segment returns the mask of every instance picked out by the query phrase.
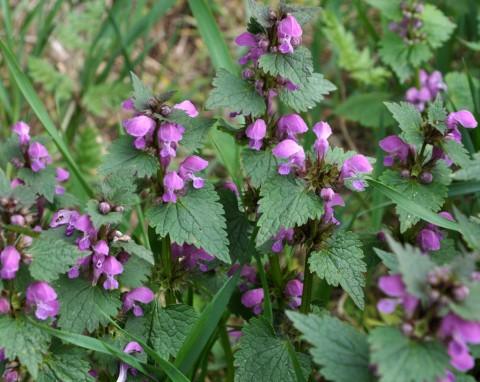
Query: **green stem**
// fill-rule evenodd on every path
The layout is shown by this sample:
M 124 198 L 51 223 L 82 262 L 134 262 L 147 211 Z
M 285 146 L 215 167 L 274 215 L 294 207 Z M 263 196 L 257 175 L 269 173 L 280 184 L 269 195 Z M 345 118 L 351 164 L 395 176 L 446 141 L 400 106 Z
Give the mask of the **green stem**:
M 162 263 L 163 271 L 167 284 L 165 295 L 166 305 L 175 304 L 176 300 L 174 293 L 171 287 L 171 281 L 173 273 L 172 269 L 171 254 L 171 244 L 169 235 L 166 235 L 162 240 L 162 254 L 161 252 L 162 259 Z
M 276 253 L 270 257 L 269 262 L 270 260 L 270 271 L 273 281 L 275 287 L 278 291 L 277 297 L 279 298 L 278 300 L 279 308 L 283 310 L 283 277 L 281 268 L 280 263 L 279 255 L 280 254 Z
M 306 314 L 310 313 L 310 304 L 312 296 L 313 284 L 313 274 L 310 272 L 308 260 L 310 251 L 310 248 L 305 255 L 305 265 L 304 272 L 303 289 L 302 300 L 300 310 L 301 313 Z
M 234 382 L 234 359 L 226 326 L 224 321 L 221 321 L 220 326 L 219 335 L 220 333 L 220 339 L 224 352 L 226 363 L 226 382 Z
M 273 321 L 272 304 L 271 306 L 269 291 L 268 284 L 263 266 L 261 258 L 257 251 L 254 251 L 255 257 L 257 263 L 259 275 L 264 292 L 264 311 L 263 315 L 268 319 L 271 324 Z

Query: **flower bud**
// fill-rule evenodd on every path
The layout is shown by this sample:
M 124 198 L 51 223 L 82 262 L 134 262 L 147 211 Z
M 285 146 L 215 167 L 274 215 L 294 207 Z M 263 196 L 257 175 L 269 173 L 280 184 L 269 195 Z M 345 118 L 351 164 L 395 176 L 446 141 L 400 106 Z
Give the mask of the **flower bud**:
M 242 78 L 246 80 L 247 80 L 254 76 L 254 71 L 249 68 L 247 68 L 242 71 Z
M 9 312 L 10 308 L 10 303 L 8 299 L 3 297 L 1 298 L 0 299 L 0 313 L 2 314 L 6 314 Z
M 262 49 L 266 49 L 268 48 L 270 44 L 268 40 L 265 38 L 261 38 L 258 42 L 258 46 Z
M 468 296 L 470 292 L 468 287 L 465 285 L 460 285 L 456 287 L 455 287 L 453 292 L 455 300 L 460 301 L 461 301 L 465 300 Z
M 115 206 L 113 210 L 116 212 L 123 212 L 125 211 L 125 207 L 120 205 L 119 206 Z
M 166 117 L 167 116 L 171 114 L 171 108 L 167 105 L 162 105 L 161 110 L 160 108 L 160 113 L 164 116 Z
M 422 13 L 424 8 L 422 4 L 417 4 L 419 5 L 416 5 L 415 9 L 414 9 L 416 13 Z
M 105 202 L 101 202 L 98 207 L 99 212 L 104 215 L 109 213 L 111 209 L 109 203 Z
M 264 83 L 262 80 L 256 80 L 254 86 L 255 86 L 255 90 L 260 93 L 263 89 Z
M 408 179 L 410 177 L 410 173 L 409 171 L 405 169 L 406 170 L 402 170 L 401 173 L 402 178 Z
M 25 225 L 25 219 L 22 215 L 16 214 L 11 216 L 10 221 L 12 225 L 16 225 L 21 227 Z
M 411 324 L 407 323 L 403 323 L 401 327 L 402 332 L 406 335 L 408 336 L 412 334 L 413 332 L 413 326 Z

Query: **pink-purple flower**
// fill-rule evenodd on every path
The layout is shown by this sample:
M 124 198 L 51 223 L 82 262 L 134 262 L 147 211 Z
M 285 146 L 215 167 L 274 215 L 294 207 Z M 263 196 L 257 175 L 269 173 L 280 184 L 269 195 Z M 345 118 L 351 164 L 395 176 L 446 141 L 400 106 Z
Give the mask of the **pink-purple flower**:
M 289 15 L 279 22 L 277 29 L 278 40 L 280 44 L 279 49 L 283 54 L 290 53 L 294 51 L 293 47 L 299 45 L 301 42 L 302 30 L 300 26 L 294 16 Z
M 283 250 L 285 242 L 286 243 L 292 244 L 293 242 L 293 238 L 294 232 L 293 228 L 285 229 L 287 228 L 283 227 L 281 229 L 276 236 L 273 237 L 273 240 L 275 240 L 274 244 L 272 246 L 272 250 L 277 253 L 279 253 Z
M 246 129 L 245 133 L 248 138 L 250 138 L 249 147 L 259 151 L 262 146 L 263 142 L 262 141 L 266 134 L 266 125 L 264 119 L 257 119 L 254 123 L 250 124 Z
M 165 176 L 163 181 L 164 187 L 164 193 L 162 197 L 163 201 L 166 203 L 172 202 L 175 203 L 177 202 L 177 196 L 174 191 L 182 190 L 184 186 L 184 182 L 180 176 L 174 171 L 169 171 Z
M 299 168 L 297 169 L 303 170 L 305 166 L 305 153 L 302 146 L 301 146 L 296 142 L 290 139 L 287 139 L 277 144 L 277 145 L 272 151 L 276 157 L 284 159 L 288 159 L 288 162 L 280 165 L 278 172 L 282 175 L 286 175 L 290 173 L 292 167 Z
M 2 279 L 13 279 L 16 273 L 19 269 L 19 264 L 21 259 L 21 255 L 15 247 L 16 246 L 9 245 L 2 250 L 0 254 L 0 261 L 2 265 L 2 269 L 0 271 L 0 275 Z
M 297 309 L 301 304 L 301 300 L 303 292 L 303 284 L 300 280 L 294 279 L 286 283 L 285 288 L 285 296 L 288 302 L 291 309 Z
M 379 287 L 389 298 L 382 299 L 378 302 L 377 307 L 380 312 L 387 314 L 392 314 L 399 303 L 403 306 L 405 313 L 410 314 L 415 310 L 419 303 L 419 299 L 409 294 L 403 281 L 401 275 L 394 275 L 384 276 L 379 279 Z
M 317 138 L 314 144 L 314 148 L 319 158 L 323 158 L 327 151 L 329 146 L 328 139 L 332 133 L 331 127 L 328 123 L 324 122 L 319 122 L 313 126 L 313 130 L 317 137 Z
M 19 137 L 19 143 L 23 145 L 28 145 L 30 141 L 30 137 L 31 138 L 29 134 L 30 128 L 25 122 L 21 121 L 19 121 L 14 125 L 12 129 Z
M 125 294 L 122 299 L 123 302 L 122 307 L 122 312 L 125 313 L 129 311 L 129 310 L 133 308 L 133 312 L 135 316 L 142 316 L 143 312 L 142 308 L 137 303 L 139 302 L 143 304 L 147 304 L 154 300 L 154 294 L 149 288 L 142 286 L 131 291 Z
M 58 312 L 59 307 L 59 303 L 57 299 L 57 295 L 55 291 L 50 285 L 42 281 L 38 281 L 31 284 L 27 287 L 26 294 L 26 302 L 28 306 L 36 306 L 35 315 L 39 320 L 45 320 L 49 317 L 54 317 Z
M 340 180 L 342 181 L 348 178 L 353 178 L 357 177 L 357 173 L 370 173 L 373 169 L 370 163 L 366 157 L 360 154 L 356 154 L 347 160 L 343 163 L 340 176 Z M 359 191 L 364 191 L 364 181 L 360 179 L 355 179 L 352 184 L 353 188 Z
M 46 164 L 51 163 L 51 158 L 48 153 L 47 149 L 41 144 L 38 142 L 33 142 L 29 147 L 27 151 L 30 163 L 30 167 L 32 171 L 37 172 L 41 170 L 46 168 Z
M 242 295 L 241 299 L 241 303 L 245 306 L 252 309 L 254 314 L 259 315 L 263 310 L 264 291 L 263 288 L 256 288 L 258 289 L 253 289 L 246 292 Z
M 198 248 L 193 245 L 185 243 L 183 245 L 179 245 L 176 243 L 172 243 L 171 247 L 172 251 L 172 258 L 177 261 L 186 271 L 194 271 L 198 266 L 199 272 L 204 272 L 208 271 L 208 267 L 206 263 L 213 261 L 215 257 L 211 255 L 201 248 Z
M 192 180 L 194 188 L 198 189 L 204 187 L 204 179 L 200 177 L 195 176 L 193 172 L 203 171 L 208 165 L 208 161 L 205 160 L 197 156 L 189 156 L 180 164 L 178 172 L 179 177 L 185 182 Z
M 130 369 L 130 371 L 133 375 L 137 375 L 137 370 L 126 363 L 122 361 L 120 363 L 119 375 L 117 381 L 118 382 L 126 382 L 128 379 L 128 372 Z M 143 353 L 143 348 L 136 342 L 129 342 L 124 349 L 123 352 L 128 354 L 133 353 Z
M 297 141 L 297 135 L 302 134 L 308 131 L 308 127 L 304 121 L 299 115 L 295 114 L 290 114 L 281 117 L 278 121 L 277 126 L 277 137 L 280 139 L 289 139 Z

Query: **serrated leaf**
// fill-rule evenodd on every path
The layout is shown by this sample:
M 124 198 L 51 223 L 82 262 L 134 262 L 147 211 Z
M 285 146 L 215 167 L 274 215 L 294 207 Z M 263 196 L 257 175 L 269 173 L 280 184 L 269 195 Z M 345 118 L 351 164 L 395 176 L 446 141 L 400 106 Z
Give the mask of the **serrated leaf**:
M 78 351 L 71 351 L 63 352 L 44 357 L 43 361 L 39 369 L 38 377 L 35 381 L 40 382 L 50 382 L 54 381 L 71 382 L 83 382 L 94 381 L 95 379 L 88 374 L 91 368 L 90 363 L 82 358 Z
M 70 268 L 75 264 L 77 259 L 86 256 L 85 252 L 80 251 L 74 241 L 73 237 L 66 237 L 64 228 L 52 229 L 43 231 L 39 237 L 34 240 L 32 245 L 28 251 L 32 256 L 32 262 L 29 267 L 30 274 L 37 280 L 51 282 L 58 279 L 59 275 L 67 273 Z
M 12 197 L 16 198 L 15 199 L 19 200 L 19 207 L 31 207 L 35 202 L 37 198 L 37 196 L 35 192 L 31 187 L 25 186 L 18 186 L 13 189 L 12 193 Z
M 409 60 L 409 47 L 402 39 L 402 38 L 395 33 L 389 31 L 384 33 L 384 35 L 380 41 L 378 52 L 381 59 L 384 63 L 390 66 L 398 77 L 401 83 L 403 83 L 410 77 L 413 72 L 411 65 L 408 64 Z
M 403 0 L 366 0 L 367 3 L 379 9 L 382 14 L 383 15 L 390 19 L 396 20 L 401 18 L 401 10 L 400 5 Z
M 371 361 L 377 365 L 380 377 L 379 382 L 397 382 L 401 381 L 418 382 L 435 382 L 439 378 L 443 378 L 446 370 L 449 369 L 449 358 L 443 346 L 439 343 L 435 341 L 429 341 L 423 342 L 412 340 L 402 335 L 398 329 L 391 327 L 381 327 L 373 330 L 368 339 L 371 346 Z
M 473 154 L 473 159 L 465 163 L 463 167 L 452 174 L 452 178 L 456 180 L 460 180 L 465 181 L 473 180 L 480 181 L 480 153 Z
M 220 107 L 225 107 L 229 108 L 235 112 L 256 117 L 264 114 L 266 110 L 266 106 L 265 101 L 261 95 L 254 89 L 253 84 L 242 79 L 232 74 L 225 69 L 220 68 L 217 72 L 216 76 L 213 81 L 214 88 L 211 92 L 209 97 L 205 105 L 206 109 L 212 109 Z
M 460 225 L 462 234 L 465 240 L 471 249 L 478 251 L 480 251 L 480 223 L 470 220 L 463 214 L 459 210 L 454 207 L 455 217 L 459 225 Z
M 197 117 L 193 118 L 189 116 L 182 110 L 177 109 L 173 109 L 167 120 L 181 125 L 186 129 L 182 136 L 181 145 L 187 149 L 193 151 L 197 151 L 204 147 L 204 141 L 205 141 L 209 131 L 216 121 L 215 119 L 203 119 Z
M 246 149 L 241 152 L 241 160 L 242 166 L 245 176 L 250 178 L 252 185 L 256 188 L 260 188 L 266 180 L 267 180 L 278 172 L 278 160 L 271 152 L 258 150 Z
M 42 353 L 48 349 L 48 344 L 50 336 L 33 325 L 23 317 L 17 316 L 16 320 L 8 316 L 4 316 L 0 318 L 0 348 L 4 349 L 6 359 L 14 361 L 17 356 L 22 366 L 25 366 L 33 378 L 37 377 L 39 364 L 42 362 Z
M 291 4 L 286 4 L 282 1 L 279 6 L 280 11 L 286 13 L 291 13 L 295 18 L 300 25 L 308 23 L 315 19 L 319 13 L 321 9 L 318 7 L 310 7 L 301 5 Z
M 49 166 L 44 169 L 37 172 L 35 172 L 28 168 L 23 168 L 18 172 L 18 176 L 24 181 L 26 185 L 32 188 L 36 193 L 45 197 L 49 202 L 53 202 L 55 194 L 56 179 L 56 173 L 54 168 Z
M 335 286 L 340 285 L 350 296 L 354 302 L 360 309 L 364 309 L 364 295 L 363 288 L 365 285 L 365 280 L 362 273 L 367 271 L 366 265 L 362 259 L 363 257 L 362 244 L 353 232 L 339 232 L 335 236 L 327 238 L 320 249 L 316 250 L 310 254 L 308 259 L 311 271 L 316 273 L 319 277 L 324 279 L 329 284 Z
M 90 333 L 98 329 L 100 325 L 105 325 L 109 322 L 104 313 L 110 316 L 116 316 L 121 306 L 121 303 L 118 291 L 107 291 L 101 285 L 93 286 L 89 283 L 81 279 L 73 279 L 61 278 L 55 285 L 55 289 L 58 294 L 58 298 L 60 302 L 60 317 L 58 321 L 58 327 L 66 331 L 81 333 L 86 330 Z
M 106 214 L 102 214 L 99 210 L 99 204 L 97 200 L 89 200 L 86 205 L 85 212 L 90 215 L 90 220 L 96 229 L 100 228 L 102 225 L 106 225 L 110 224 L 114 225 L 119 224 L 123 220 L 124 214 L 120 212 L 116 212 L 112 211 Z
M 279 339 L 270 323 L 265 318 L 252 318 L 243 330 L 243 335 L 240 340 L 238 345 L 239 349 L 234 355 L 234 364 L 237 368 L 235 379 L 236 382 L 250 382 L 265 381 L 288 382 L 297 382 L 297 378 L 294 370 L 294 366 L 287 347 L 287 340 Z M 309 358 L 303 354 L 297 353 L 302 373 L 306 380 L 309 376 L 311 367 Z
M 461 253 L 455 249 L 455 243 L 453 239 L 445 239 L 441 241 L 441 248 L 435 251 L 429 250 L 429 254 L 433 261 L 434 260 L 437 265 L 443 265 L 451 262 L 456 257 L 461 255 Z
M 104 175 L 113 173 L 128 169 L 139 177 L 150 176 L 155 175 L 159 165 L 158 161 L 155 157 L 144 151 L 136 149 L 133 144 L 135 137 L 123 136 L 111 144 L 108 149 L 108 154 L 105 156 L 103 164 L 99 167 L 99 173 Z
M 352 96 L 338 106 L 335 110 L 335 114 L 344 117 L 348 120 L 357 122 L 362 125 L 368 127 L 376 128 L 381 127 L 391 126 L 394 122 L 393 118 L 386 108 L 383 102 L 391 98 L 392 94 L 384 92 L 371 92 L 373 93 L 361 94 L 357 94 Z
M 369 350 L 366 335 L 356 330 L 351 326 L 342 322 L 336 318 L 327 315 L 319 316 L 313 314 L 305 315 L 291 311 L 286 311 L 287 315 L 292 321 L 294 325 L 302 334 L 301 338 L 313 346 L 309 351 L 312 356 L 315 363 L 321 367 L 320 372 L 326 380 L 336 382 L 373 382 L 374 379 L 369 368 Z
M 100 193 L 103 199 L 116 206 L 131 207 L 137 202 L 136 187 L 130 171 L 121 170 L 113 174 L 108 175 L 101 184 L 100 189 Z
M 324 99 L 324 95 L 328 94 L 332 91 L 336 90 L 336 86 L 326 79 L 320 73 L 313 73 L 310 77 L 303 79 L 298 83 L 294 85 L 300 87 L 293 91 L 288 91 L 287 89 L 283 89 L 279 94 L 280 100 L 286 105 L 294 109 L 297 113 L 300 112 L 306 111 L 310 108 L 313 108 L 316 104 Z
M 464 166 L 468 166 L 470 161 L 470 157 L 468 152 L 465 148 L 461 142 L 458 142 L 453 139 L 446 139 L 442 141 L 442 148 L 447 156 L 456 164 L 462 167 Z
M 74 90 L 74 84 L 72 80 L 69 76 L 63 74 L 58 71 L 46 61 L 40 58 L 30 55 L 28 58 L 27 63 L 29 74 L 35 83 L 41 83 L 45 90 L 49 92 L 53 92 L 56 97 L 60 100 L 68 100 L 71 96 Z
M 74 141 L 74 148 L 73 152 L 75 160 L 83 173 L 92 173 L 102 162 L 102 151 L 104 145 L 101 140 L 99 131 L 93 127 L 88 127 L 86 128 L 77 130 Z
M 381 259 L 385 266 L 389 269 L 391 274 L 394 274 L 399 273 L 399 269 L 398 271 L 399 266 L 397 257 L 393 254 L 389 252 L 387 252 L 377 248 L 374 248 L 374 250 L 377 255 Z
M 424 139 L 421 128 L 422 118 L 420 113 L 413 104 L 405 102 L 397 103 L 384 103 L 392 114 L 394 119 L 398 122 L 399 126 L 402 131 L 402 136 L 407 143 L 418 146 L 423 144 Z
M 261 198 L 259 202 L 259 207 L 258 211 L 261 215 L 258 222 L 259 230 L 257 237 L 258 244 L 262 244 L 280 231 L 281 227 L 291 228 L 305 224 L 310 219 L 315 219 L 320 217 L 324 213 L 323 201 L 316 195 L 306 190 L 306 182 L 290 175 L 286 176 L 276 174 L 269 179 L 263 184 L 260 194 Z
M 327 163 L 336 164 L 339 171 L 342 167 L 344 162 L 349 159 L 356 154 L 356 152 L 351 150 L 345 152 L 342 148 L 338 147 L 334 147 L 333 149 L 329 147 L 325 156 L 325 160 Z
M 465 300 L 460 302 L 451 302 L 449 306 L 453 311 L 457 315 L 468 321 L 480 321 L 480 282 L 472 282 L 465 285 L 468 287 L 469 293 Z
M 127 242 L 118 240 L 118 241 L 112 243 L 112 248 L 122 248 L 124 251 L 145 261 L 154 266 L 154 259 L 152 251 L 143 246 L 136 243 L 132 239 Z
M 421 32 L 426 33 L 427 37 L 426 40 L 430 46 L 434 49 L 440 48 L 450 37 L 456 26 L 436 7 L 431 4 L 425 4 L 422 12 L 417 16 L 422 22 Z
M 139 257 L 135 256 L 131 256 L 126 264 L 123 265 L 123 272 L 118 276 L 118 280 L 121 285 L 132 288 L 137 288 L 143 286 L 148 282 L 149 278 L 152 273 L 152 265 L 148 262 Z
M 266 5 L 261 3 L 254 0 L 249 0 L 248 3 L 251 14 L 262 27 L 267 28 L 271 27 L 272 23 L 269 17 L 269 16 L 271 9 Z
M 6 168 L 7 164 L 10 163 L 13 158 L 17 158 L 23 162 L 23 155 L 20 150 L 19 146 L 18 137 L 15 133 L 5 140 L 7 141 L 2 141 L 2 148 L 0 151 L 0 167 Z
M 99 117 L 106 117 L 110 111 L 118 107 L 118 105 L 128 97 L 130 89 L 130 85 L 120 82 L 111 82 L 109 83 L 103 83 L 96 85 L 92 85 L 88 87 L 86 92 L 83 95 L 81 100 L 84 107 L 92 114 Z
M 219 198 L 210 184 L 206 184 L 202 189 L 194 189 L 191 185 L 184 196 L 179 198 L 177 203 L 164 203 L 160 205 L 150 207 L 146 212 L 146 218 L 159 235 L 163 237 L 170 235 L 171 240 L 181 245 L 184 243 L 192 244 L 198 248 L 202 248 L 210 254 L 225 262 L 230 263 L 230 259 L 227 246 L 228 242 L 225 230 L 226 226 L 223 207 L 218 202 Z
M 10 196 L 12 190 L 10 184 L 10 182 L 6 176 L 6 175 L 3 169 L 1 167 L 0 169 L 0 196 L 1 196 L 5 197 Z
M 134 105 L 137 110 L 142 110 L 146 109 L 148 105 L 148 101 L 153 97 L 153 92 L 151 88 L 146 86 L 133 72 L 131 72 L 133 91 L 133 99 Z
M 429 103 L 428 108 L 428 123 L 432 126 L 436 128 L 440 133 L 444 134 L 446 129 L 445 121 L 447 117 L 447 110 L 444 108 L 442 99 L 439 93 L 433 103 Z
M 247 252 L 249 241 L 250 224 L 246 215 L 238 209 L 238 198 L 233 191 L 226 189 L 220 189 L 217 192 L 220 197 L 220 202 L 223 206 L 225 213 L 225 218 L 227 226 L 227 233 L 229 240 L 229 252 L 232 259 L 232 263 L 238 262 L 249 262 L 252 255 L 251 251 Z
M 162 358 L 169 359 L 171 356 L 176 357 L 182 345 L 198 318 L 198 315 L 193 307 L 183 304 L 170 305 L 164 309 L 157 299 L 144 308 L 143 316 L 129 319 L 126 325 L 126 330 L 138 337 L 154 349 Z
M 293 53 L 284 54 L 280 53 L 273 54 L 273 53 L 262 55 L 258 61 L 259 67 L 263 69 L 266 73 L 269 73 L 275 77 L 279 75 L 286 79 L 290 80 L 293 84 L 297 84 L 305 82 L 306 78 L 310 77 L 313 71 L 313 63 L 311 54 L 309 50 L 301 46 L 298 46 Z
M 414 178 L 405 179 L 396 171 L 390 170 L 386 170 L 379 179 L 383 183 L 389 186 L 400 193 L 407 198 L 415 201 L 415 203 L 432 211 L 436 212 L 441 209 L 448 194 L 448 186 L 451 182 L 450 171 L 444 161 L 439 161 L 436 166 L 432 168 L 431 172 L 434 180 L 428 184 L 423 184 Z M 410 211 L 405 210 L 401 205 L 397 205 L 396 210 L 400 217 L 401 228 L 401 232 L 406 232 L 404 231 L 416 223 L 421 219 Z

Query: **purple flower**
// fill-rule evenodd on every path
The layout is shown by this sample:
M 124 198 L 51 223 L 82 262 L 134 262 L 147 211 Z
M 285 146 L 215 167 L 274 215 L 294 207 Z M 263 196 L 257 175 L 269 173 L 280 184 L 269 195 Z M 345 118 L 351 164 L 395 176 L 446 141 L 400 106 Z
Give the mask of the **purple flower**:
M 244 32 L 235 38 L 234 42 L 239 46 L 248 46 L 253 47 L 257 45 L 257 41 L 255 35 L 249 32 Z
M 241 268 L 240 276 L 243 280 L 242 284 L 239 285 L 239 290 L 243 292 L 244 291 L 248 289 L 249 287 L 254 286 L 258 283 L 258 280 L 255 269 L 247 265 L 243 265 L 242 270 Z M 228 276 L 232 276 L 235 273 L 239 266 L 239 264 L 234 264 L 227 273 Z
M 57 173 L 56 180 L 59 182 L 63 182 L 69 179 L 70 175 L 68 171 L 62 168 L 58 167 L 56 170 L 56 175 Z
M 51 158 L 48 153 L 47 149 L 41 144 L 38 142 L 34 142 L 29 146 L 28 150 L 28 154 L 32 171 L 37 172 L 42 169 L 45 169 L 46 165 L 51 162 Z
M 58 312 L 59 307 L 59 303 L 57 299 L 57 295 L 55 291 L 50 285 L 45 282 L 41 281 L 37 281 L 29 285 L 26 291 L 26 301 L 27 305 L 31 306 L 36 305 L 35 316 L 41 320 L 45 320 L 49 317 L 54 317 Z
M 293 228 L 285 229 L 287 228 L 283 227 L 281 229 L 276 236 L 272 237 L 275 241 L 273 245 L 272 246 L 272 250 L 277 253 L 279 253 L 283 250 L 284 246 L 284 239 L 287 243 L 291 244 L 293 242 L 293 238 L 294 232 Z
M 263 288 L 256 288 L 258 289 L 253 289 L 246 292 L 242 295 L 241 302 L 243 305 L 249 308 L 253 308 L 253 313 L 257 315 L 263 311 L 263 307 L 262 305 L 264 298 L 264 292 Z
M 250 59 L 255 65 L 262 54 L 267 53 L 267 50 L 269 43 L 267 39 L 263 37 L 258 38 L 254 35 L 248 32 L 244 32 L 235 39 L 235 43 L 239 46 L 247 46 L 251 48 L 245 57 L 241 57 L 238 61 L 240 65 L 245 65 Z
M 133 98 L 128 98 L 121 104 L 122 108 L 127 111 L 131 111 L 136 110 L 134 103 L 132 99 Z
M 171 202 L 176 203 L 177 201 L 177 196 L 174 191 L 177 191 L 183 189 L 184 183 L 181 177 L 175 171 L 171 171 L 166 174 L 163 182 L 165 189 L 162 198 L 165 203 Z
M 331 197 L 331 199 L 325 199 L 323 196 L 330 198 L 331 192 L 323 190 L 333 190 L 329 188 L 325 189 L 322 189 L 321 193 L 325 194 L 320 196 L 325 200 L 324 209 L 324 213 L 323 218 L 326 223 L 331 222 L 335 224 L 340 224 L 334 217 L 334 211 L 333 207 L 339 205 L 344 206 L 345 204 L 341 197 L 338 193 L 334 193 Z
M 364 155 L 356 154 L 349 159 L 344 162 L 341 171 L 340 178 L 340 182 L 347 178 L 356 177 L 358 172 L 363 173 L 370 173 L 373 169 L 367 158 Z M 364 191 L 364 184 L 363 180 L 354 180 L 353 183 L 353 188 L 359 191 Z
M 91 242 L 95 240 L 97 235 L 97 231 L 94 227 L 92 223 L 88 214 L 84 214 L 76 219 L 74 225 L 76 230 L 83 232 L 83 237 L 79 239 L 76 239 L 76 244 L 77 242 L 79 250 L 86 250 L 90 248 Z
M 5 382 L 18 382 L 22 380 L 22 376 L 19 370 L 13 369 L 6 369 L 3 375 L 3 379 L 1 379 Z
M 10 217 L 10 223 L 13 225 L 21 226 L 21 227 L 25 225 L 25 219 L 22 215 L 18 214 L 15 214 Z
M 462 140 L 461 139 L 461 135 L 458 131 L 458 124 L 459 124 L 466 128 L 474 128 L 477 126 L 477 122 L 474 117 L 472 113 L 466 110 L 462 110 L 450 113 L 447 117 L 446 122 L 445 120 L 448 130 L 448 132 L 452 134 L 454 139 L 458 141 Z M 457 137 L 460 136 L 460 138 Z
M 319 122 L 313 126 L 313 130 L 317 137 L 317 139 L 314 144 L 314 148 L 316 152 L 318 157 L 323 158 L 328 150 L 329 144 L 327 139 L 332 133 L 331 127 L 328 123 L 324 122 Z
M 181 266 L 187 271 L 191 271 L 198 267 L 200 272 L 204 272 L 208 271 L 208 266 L 204 263 L 214 260 L 214 256 L 211 255 L 201 248 L 197 248 L 193 245 L 185 243 L 181 246 L 176 243 L 172 243 L 172 258 L 180 263 Z
M 49 223 L 50 227 L 55 228 L 61 225 L 67 225 L 66 234 L 68 237 L 72 234 L 75 227 L 76 222 L 79 217 L 79 213 L 76 211 L 64 210 L 60 210 L 55 213 L 50 224 Z
M 286 139 L 278 144 L 272 151 L 274 155 L 280 158 L 285 159 L 289 159 L 288 163 L 284 163 L 279 166 L 279 173 L 283 175 L 289 174 L 293 165 L 302 170 L 304 169 L 305 161 L 305 153 L 302 147 L 294 141 L 290 139 Z
M 176 157 L 176 150 L 178 146 L 178 143 L 182 138 L 183 127 L 180 128 L 180 126 L 172 123 L 166 123 L 161 125 L 158 132 L 158 140 L 159 146 L 161 150 L 159 155 L 163 158 L 170 157 Z
M 28 145 L 30 141 L 30 137 L 31 138 L 29 134 L 30 128 L 25 122 L 21 121 L 19 121 L 13 126 L 12 130 L 19 135 L 19 143 L 24 145 Z
M 128 371 L 129 369 L 132 373 L 132 374 L 136 375 L 137 371 L 137 370 L 122 361 L 120 363 L 119 375 L 118 378 L 116 382 L 126 382 L 128 378 Z M 123 352 L 128 354 L 136 352 L 137 353 L 143 353 L 143 348 L 136 342 L 129 342 L 124 349 Z
M 379 141 L 379 146 L 385 151 L 390 154 L 384 158 L 384 166 L 389 167 L 393 165 L 395 159 L 398 159 L 401 164 L 405 164 L 407 160 L 408 155 L 411 149 L 409 145 L 403 141 L 400 137 L 396 136 L 389 136 Z
M 426 84 L 430 92 L 432 99 L 436 99 L 435 98 L 440 90 L 447 90 L 447 86 L 442 75 L 440 71 L 435 71 L 431 73 L 426 82 Z
M 142 308 L 134 302 L 140 302 L 146 304 L 150 303 L 154 299 L 154 295 L 152 291 L 148 288 L 142 286 L 131 291 L 125 294 L 122 299 L 123 302 L 122 307 L 122 312 L 125 313 L 129 311 L 129 310 L 133 308 L 133 312 L 135 316 L 142 316 L 143 312 Z
M 296 19 L 292 16 L 288 16 L 280 21 L 278 25 L 277 30 L 278 40 L 280 44 L 278 49 L 284 54 L 293 52 L 293 46 L 299 45 L 301 41 L 302 30 Z
M 277 127 L 278 125 L 277 134 L 278 139 L 289 139 L 297 141 L 297 134 L 302 134 L 308 131 L 308 127 L 304 121 L 299 115 L 295 114 L 290 114 L 282 117 L 278 120 Z
M 106 279 L 103 285 L 104 288 L 108 290 L 118 289 L 119 285 L 117 280 L 113 277 L 123 272 L 123 267 L 121 263 L 113 256 L 107 256 L 104 261 L 102 268 L 102 272 L 106 275 Z
M 431 250 L 435 251 L 440 249 L 440 243 L 439 239 L 437 235 L 433 230 L 427 229 L 422 229 L 418 234 L 416 239 L 418 244 L 423 252 L 427 252 Z
M 234 192 L 237 197 L 239 196 L 239 192 L 235 184 L 231 182 L 227 182 L 221 186 L 222 188 L 232 190 L 230 191 Z
M 194 188 L 198 189 L 204 187 L 204 179 L 200 177 L 196 177 L 193 173 L 195 172 L 204 170 L 208 165 L 208 161 L 205 160 L 197 156 L 190 156 L 181 163 L 179 167 L 178 174 L 183 181 L 185 182 L 191 179 L 193 183 Z
M 8 314 L 8 313 L 10 310 L 10 303 L 8 299 L 3 297 L 0 297 L 0 314 Z
M 153 119 L 144 115 L 138 115 L 129 120 L 123 122 L 123 125 L 126 129 L 128 134 L 132 136 L 136 137 L 134 144 L 137 149 L 141 149 L 145 147 L 147 143 L 147 140 L 150 141 L 156 125 Z
M 406 287 L 400 275 L 391 275 L 389 276 L 384 276 L 379 279 L 379 288 L 388 296 L 394 298 L 388 298 L 380 300 L 377 305 L 377 309 L 381 312 L 387 314 L 392 314 L 398 304 L 402 305 L 406 313 L 411 314 L 416 308 L 419 302 L 417 298 L 408 294 Z
M 245 132 L 247 137 L 250 138 L 249 145 L 250 148 L 254 148 L 255 150 L 259 150 L 262 146 L 262 141 L 266 134 L 266 125 L 264 119 L 258 119 L 252 124 L 247 127 Z
M 15 275 L 19 268 L 19 264 L 21 259 L 21 255 L 20 254 L 15 247 L 10 245 L 5 247 L 0 254 L 0 261 L 2 265 L 2 270 L 1 268 L 0 274 L 1 278 L 6 279 L 14 279 Z
M 192 102 L 188 100 L 186 100 L 178 104 L 175 104 L 173 107 L 177 109 L 184 110 L 187 114 L 188 115 L 193 118 L 197 116 L 199 114 Z
M 295 280 L 290 280 L 285 286 L 285 295 L 288 301 L 289 301 L 289 305 L 291 309 L 297 309 L 301 304 L 301 299 L 303 292 L 303 284 L 300 280 L 294 279 Z

